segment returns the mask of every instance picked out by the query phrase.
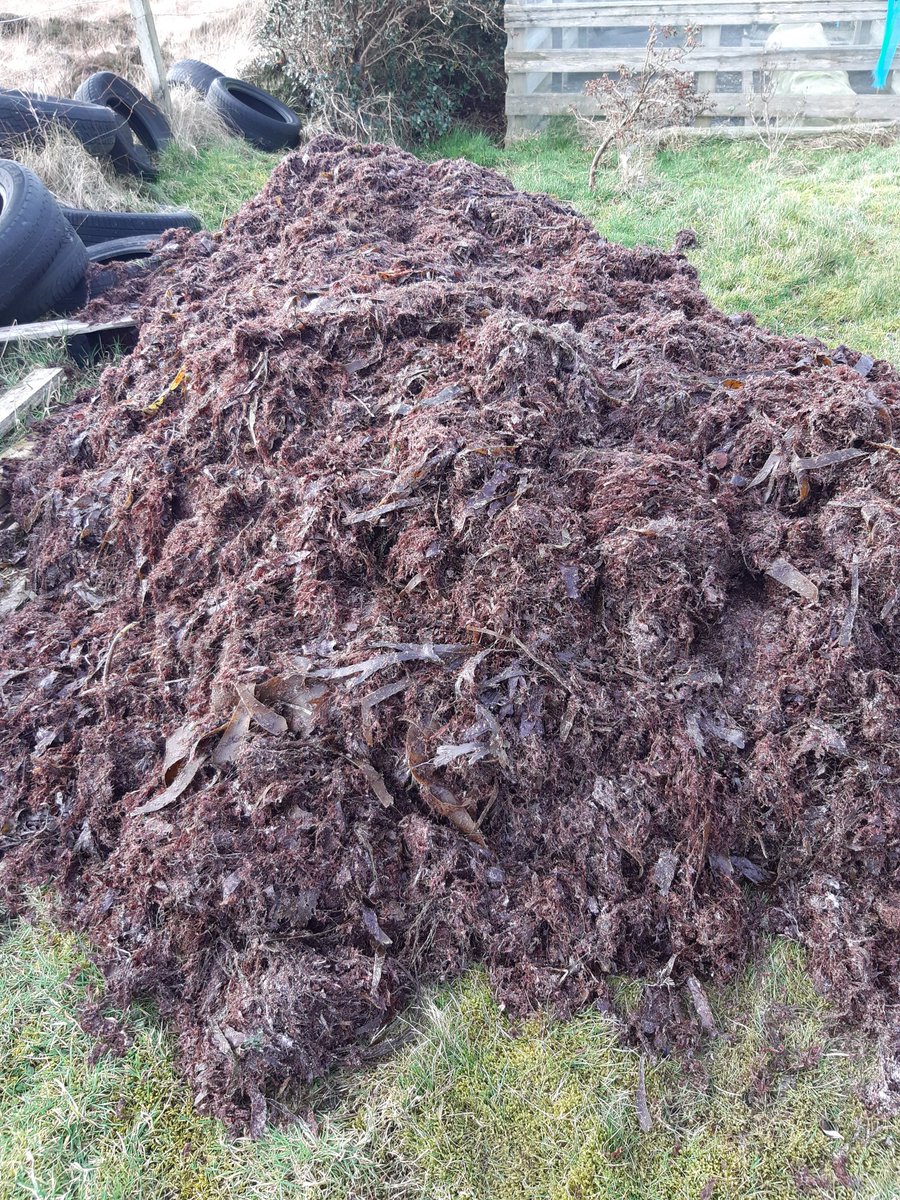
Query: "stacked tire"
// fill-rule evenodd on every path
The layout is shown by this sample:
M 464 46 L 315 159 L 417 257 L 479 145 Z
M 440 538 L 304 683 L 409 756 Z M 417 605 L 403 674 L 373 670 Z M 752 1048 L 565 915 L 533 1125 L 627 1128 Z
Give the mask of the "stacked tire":
M 93 104 L 38 95 L 17 90 L 0 91 L 0 148 L 7 150 L 16 142 L 24 138 L 39 138 L 50 123 L 58 125 L 72 133 L 90 154 L 96 157 L 108 156 L 112 150 L 123 119 L 110 109 Z
M 201 223 L 194 213 L 187 210 L 154 213 L 140 212 L 123 212 L 88 210 L 63 207 L 60 211 L 87 247 L 109 242 L 143 236 L 158 238 L 164 231 L 174 228 L 185 228 L 195 231 L 201 229 Z
M 33 172 L 12 161 L 0 159 L 0 309 L 0 323 L 23 322 L 34 320 L 51 310 L 60 298 L 71 293 L 85 276 L 88 261 L 86 248 L 52 196 Z
M 153 181 L 157 176 L 156 158 L 173 139 L 172 129 L 163 111 L 130 82 L 108 70 L 89 75 L 70 99 L 39 95 L 15 89 L 0 89 L 0 153 L 8 154 L 16 142 L 24 138 L 41 139 L 52 126 L 64 128 L 77 138 L 89 153 L 100 158 L 108 157 L 117 173 Z M 183 60 L 174 64 L 168 74 L 169 84 L 197 91 L 231 131 L 264 151 L 276 152 L 297 146 L 302 126 L 296 113 L 267 92 L 241 80 L 227 77 L 220 71 L 198 60 Z
M 215 79 L 224 77 L 223 73 L 212 67 L 197 60 L 186 59 L 176 62 L 170 69 L 167 75 L 167 81 L 170 85 L 191 88 L 205 97 Z
M 115 281 L 115 264 L 153 258 L 159 236 L 173 226 L 199 230 L 200 222 L 191 212 L 147 213 L 101 212 L 61 207 L 33 172 L 11 160 L 0 158 L 0 325 L 29 322 L 51 313 L 66 313 L 80 307 L 97 292 L 102 277 Z M 163 111 L 124 78 L 104 70 L 93 74 L 82 83 L 71 100 L 0 88 L 0 153 L 24 137 L 40 139 L 52 125 L 66 128 L 92 155 L 109 158 L 117 172 L 142 179 L 156 179 L 156 157 L 172 140 L 172 131 Z M 298 145 L 301 128 L 297 114 L 266 92 L 196 60 L 184 60 L 173 65 L 167 78 L 173 86 L 195 89 L 233 132 L 265 151 L 275 152 Z M 107 272 L 94 272 L 92 265 L 110 265 Z
M 171 127 L 163 112 L 151 100 L 125 79 L 109 71 L 93 73 L 77 89 L 74 99 L 110 112 L 118 119 L 116 134 L 109 152 L 114 168 L 121 174 L 152 180 L 158 177 L 154 159 L 173 139 Z
M 106 264 L 143 259 L 153 255 L 162 231 L 179 226 L 199 230 L 200 220 L 191 212 L 149 213 L 116 213 L 62 208 L 34 172 L 10 160 L 0 159 L 0 325 L 30 322 L 51 313 L 65 313 L 83 305 L 89 297 L 87 278 L 90 264 Z
M 108 157 L 117 173 L 152 180 L 158 176 L 155 158 L 172 140 L 171 127 L 163 112 L 147 97 L 125 79 L 109 71 L 93 73 L 80 86 L 71 100 L 54 97 L 45 97 L 17 90 L 0 90 L 0 149 L 7 153 L 15 143 L 23 138 L 41 139 L 52 126 L 64 128 L 74 135 L 90 153 L 98 157 Z

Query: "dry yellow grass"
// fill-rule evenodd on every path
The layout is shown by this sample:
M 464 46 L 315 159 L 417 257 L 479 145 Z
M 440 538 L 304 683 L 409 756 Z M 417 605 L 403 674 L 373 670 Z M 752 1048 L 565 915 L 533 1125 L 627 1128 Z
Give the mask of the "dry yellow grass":
M 163 53 L 168 63 L 183 58 L 199 59 L 214 66 L 228 76 L 242 77 L 257 53 L 256 37 L 261 18 L 261 5 L 259 0 L 251 0 L 229 11 L 212 14 L 198 24 L 182 29 L 167 29 L 165 22 L 160 21 L 160 35 L 163 40 Z M 215 9 L 223 7 L 213 1 Z
M 104 210 L 151 211 L 158 207 L 136 179 L 116 174 L 108 159 L 99 159 L 88 154 L 74 136 L 62 129 L 50 127 L 41 141 L 20 143 L 15 152 L 16 160 L 33 170 L 60 202 L 73 207 Z M 185 89 L 173 89 L 171 120 L 176 146 L 187 155 L 196 155 L 202 150 L 231 141 L 231 136 L 219 117 L 196 92 Z
M 50 128 L 41 142 L 22 142 L 15 150 L 16 160 L 36 173 L 59 202 L 77 208 L 108 210 L 133 210 L 154 209 L 154 204 L 124 177 L 115 175 L 106 160 L 101 160 L 89 155 L 73 135 L 60 128 Z
M 98 70 L 114 70 L 145 90 L 149 85 L 142 68 L 127 0 L 100 0 L 93 4 L 51 4 L 48 16 L 35 16 L 33 0 L 20 0 L 4 6 L 7 15 L 22 13 L 28 20 L 22 31 L 9 24 L 2 39 L 3 85 L 56 96 L 70 96 L 87 75 Z M 238 74 L 253 60 L 260 7 L 258 0 L 170 0 L 166 7 L 157 6 L 157 27 L 166 63 L 189 57 L 209 62 L 227 74 Z
M 205 101 L 203 97 L 191 89 L 178 87 L 171 89 L 171 107 L 169 116 L 175 142 L 182 150 L 196 154 L 202 149 L 232 140 L 232 136 L 221 117 Z

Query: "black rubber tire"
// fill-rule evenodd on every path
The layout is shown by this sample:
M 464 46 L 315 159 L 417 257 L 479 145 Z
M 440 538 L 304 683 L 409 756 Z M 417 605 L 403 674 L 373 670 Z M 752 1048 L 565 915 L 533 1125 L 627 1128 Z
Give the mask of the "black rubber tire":
M 63 207 L 62 213 L 74 228 L 81 239 L 88 247 L 115 240 L 146 235 L 159 236 L 164 230 L 172 228 L 186 228 L 197 232 L 201 227 L 201 222 L 194 213 L 187 211 L 149 213 L 111 212 L 75 209 Z
M 151 248 L 158 240 L 158 234 L 144 234 L 100 243 L 86 248 L 87 263 L 103 266 L 107 264 L 148 259 L 155 256 Z M 93 273 L 88 281 L 83 272 L 66 295 L 57 302 L 56 310 L 63 313 L 70 313 L 83 307 L 89 300 L 93 300 L 121 282 L 121 276 L 113 271 Z
M 202 95 L 206 96 L 213 81 L 218 78 L 224 78 L 224 73 L 198 60 L 185 59 L 174 63 L 167 73 L 167 81 L 172 85 L 192 88 Z
M 125 79 L 108 71 L 93 73 L 76 90 L 75 99 L 105 106 L 125 120 L 129 132 L 127 137 L 119 134 L 110 154 L 113 164 L 120 173 L 151 179 L 157 178 L 157 172 L 149 156 L 157 153 L 172 141 L 171 127 L 162 111 L 147 97 Z M 136 145 L 131 135 L 138 140 Z
M 88 263 L 88 251 L 73 230 L 73 237 L 62 244 L 51 266 L 29 295 L 19 317 L 23 321 L 34 320 L 52 313 L 64 314 L 70 310 L 70 297 L 80 289 L 85 289 L 85 276 Z
M 122 131 L 115 143 L 110 159 L 116 171 L 121 175 L 132 176 L 151 182 L 158 180 L 158 170 L 143 145 L 134 141 L 128 125 L 123 122 Z
M 160 234 L 143 234 L 129 237 L 115 239 L 93 245 L 87 249 L 87 256 L 90 263 L 101 264 L 129 261 L 152 257 L 154 252 L 151 247 L 156 245 Z
M 71 289 L 78 262 L 83 275 L 87 253 L 53 197 L 33 172 L 14 162 L 0 159 L 0 324 L 29 321 L 41 315 L 56 297 L 65 293 L 64 280 Z
M 4 90 L 0 91 L 0 143 L 7 146 L 26 136 L 38 136 L 49 126 L 58 125 L 70 131 L 92 155 L 99 157 L 108 156 L 112 150 L 122 120 L 107 107 L 90 103 L 35 95 L 17 90 Z
M 207 102 L 225 121 L 232 130 L 260 149 L 270 151 L 278 151 L 296 146 L 300 140 L 301 124 L 297 114 L 268 93 L 248 83 L 223 76 L 213 81 L 207 94 Z

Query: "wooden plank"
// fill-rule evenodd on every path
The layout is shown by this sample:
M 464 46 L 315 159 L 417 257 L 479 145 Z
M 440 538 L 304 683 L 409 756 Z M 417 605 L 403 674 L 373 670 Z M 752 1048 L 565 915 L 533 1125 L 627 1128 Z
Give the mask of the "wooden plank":
M 74 320 L 62 319 L 0 327 L 0 345 L 19 342 L 40 341 L 119 330 L 132 329 L 136 327 L 136 318 L 127 316 L 116 320 L 100 323 L 90 323 Z
M 704 24 L 700 34 L 700 44 L 706 49 L 718 48 L 721 44 L 721 26 L 713 24 Z M 717 81 L 717 75 L 715 69 L 698 73 L 695 81 L 696 91 L 704 93 L 710 93 L 716 91 Z M 710 118 L 701 114 L 696 119 L 698 124 L 702 126 L 708 125 Z
M 504 19 L 507 30 L 538 26 L 561 27 L 630 27 L 681 23 L 728 25 L 820 22 L 884 21 L 884 2 L 860 3 L 852 7 L 837 0 L 791 0 L 781 5 L 775 0 L 741 0 L 732 4 L 725 0 L 675 0 L 670 5 L 661 0 L 635 0 L 622 4 L 608 0 L 604 3 L 537 4 L 533 5 L 505 4 Z
M 770 71 L 864 71 L 871 68 L 877 55 L 877 48 L 852 45 L 808 48 L 794 48 L 765 51 L 744 46 L 728 47 L 699 45 L 681 60 L 672 64 L 673 69 L 690 72 L 745 71 L 763 70 Z M 562 51 L 507 51 L 506 69 L 510 77 L 519 72 L 597 73 L 615 71 L 622 65 L 637 69 L 644 63 L 646 51 L 641 48 L 605 48 L 601 49 Z
M 129 0 L 135 27 L 135 32 L 143 67 L 151 86 L 151 94 L 155 102 L 171 115 L 171 105 L 165 65 L 162 56 L 154 19 L 148 0 Z
M 508 49 L 512 52 L 528 52 L 550 44 L 550 31 L 537 27 L 527 27 L 508 33 Z M 514 140 L 527 134 L 535 123 L 534 118 L 524 117 L 511 117 L 507 123 L 507 140 Z M 522 72 L 509 77 L 508 86 L 511 93 L 526 94 L 535 89 L 536 80 Z
M 727 125 L 704 127 L 695 125 L 674 127 L 653 131 L 647 135 L 647 143 L 655 149 L 685 141 L 720 140 L 759 140 L 762 136 L 759 128 L 752 125 L 737 126 Z M 834 136 L 837 140 L 851 133 L 874 136 L 895 136 L 900 134 L 900 118 L 891 122 L 847 122 L 817 126 L 800 126 L 779 130 L 780 134 L 793 140 L 804 140 Z
M 808 117 L 864 121 L 878 120 L 895 121 L 900 117 L 900 95 L 872 94 L 837 96 L 809 95 L 805 96 L 777 95 L 765 99 L 765 109 L 768 116 L 786 119 Z M 743 93 L 723 93 L 710 96 L 708 112 L 718 116 L 738 116 L 761 115 L 763 108 L 763 98 L 759 92 L 751 95 Z
M 661 0 L 633 0 L 629 3 L 618 4 L 613 0 L 602 3 L 539 4 L 535 5 L 505 4 L 504 18 L 507 28 L 523 26 L 575 27 L 634 27 L 652 23 L 665 24 L 686 21 L 724 25 L 796 23 L 818 20 L 824 23 L 863 20 L 884 20 L 884 5 L 876 0 L 849 8 L 837 0 L 823 0 L 822 4 L 809 0 L 788 0 L 783 5 L 774 0 L 738 0 L 734 3 L 723 0 L 674 0 L 670 5 Z
M 0 437 L 4 436 L 19 423 L 27 421 L 36 406 L 52 397 L 58 390 L 64 373 L 61 368 L 35 368 L 21 382 L 0 395 Z
M 769 115 L 783 117 L 815 117 L 851 120 L 900 120 L 900 95 L 875 94 L 836 97 L 832 96 L 774 96 L 769 99 L 766 106 Z M 582 93 L 534 93 L 526 96 L 507 95 L 506 106 L 508 115 L 523 116 L 548 116 L 569 113 L 573 110 L 585 115 L 597 115 L 600 111 L 596 101 Z M 742 93 L 722 93 L 709 95 L 707 113 L 720 116 L 747 116 L 761 113 L 762 96 L 748 96 Z

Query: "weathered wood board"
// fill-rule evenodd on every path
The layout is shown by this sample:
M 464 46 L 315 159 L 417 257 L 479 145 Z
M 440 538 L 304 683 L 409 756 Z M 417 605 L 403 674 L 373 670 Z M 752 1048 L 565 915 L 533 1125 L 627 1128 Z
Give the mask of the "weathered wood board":
M 35 407 L 51 398 L 59 389 L 64 373 L 61 368 L 35 368 L 27 374 L 21 382 L 0 394 L 0 437 L 2 437 L 19 423 L 27 421 Z
M 710 97 L 700 125 L 724 121 L 741 124 L 765 110 L 766 117 L 798 125 L 811 121 L 900 121 L 900 97 L 892 87 L 873 93 L 867 79 L 878 57 L 885 19 L 884 0 L 850 5 L 831 0 L 675 0 L 670 5 L 658 0 L 551 3 L 518 1 L 505 4 L 508 137 L 531 132 L 546 118 L 574 110 L 588 116 L 598 112 L 597 105 L 582 93 L 585 79 L 617 71 L 621 65 L 636 69 L 643 62 L 647 30 L 652 25 L 698 27 L 697 44 L 676 68 L 694 74 L 698 89 Z M 767 85 L 781 72 L 844 73 L 849 86 L 845 95 L 829 93 L 787 94 Z M 764 41 L 774 25 L 821 23 L 830 44 L 765 51 Z
M 12 343 L 58 339 L 87 334 L 97 334 L 119 330 L 129 330 L 135 328 L 135 319 L 131 317 L 124 317 L 113 321 L 97 323 L 91 323 L 63 318 L 54 320 L 0 327 L 0 345 Z
M 506 3 L 505 22 L 508 31 L 536 27 L 627 27 L 684 23 L 730 25 L 852 21 L 863 20 L 883 21 L 886 17 L 884 0 L 852 5 L 834 0 L 794 0 L 758 2 L 742 0 L 730 4 L 727 0 L 678 0 L 670 4 L 655 0 L 633 0 L 629 3 L 597 3 L 542 4 Z

